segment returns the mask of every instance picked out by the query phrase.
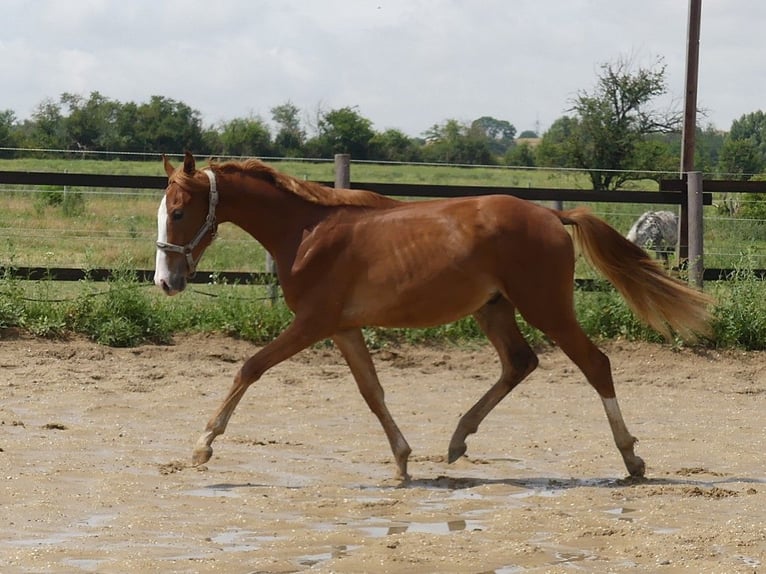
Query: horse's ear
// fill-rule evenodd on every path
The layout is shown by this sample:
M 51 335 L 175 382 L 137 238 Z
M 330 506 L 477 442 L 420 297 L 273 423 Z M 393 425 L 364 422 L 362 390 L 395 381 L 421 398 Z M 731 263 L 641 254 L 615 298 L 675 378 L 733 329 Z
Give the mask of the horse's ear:
M 170 177 L 175 170 L 175 169 L 170 162 L 170 161 L 164 153 L 162 156 L 165 171 L 168 177 Z
M 189 175 L 193 175 L 196 171 L 196 167 L 195 160 L 191 152 L 187 151 L 186 150 L 184 158 L 184 172 Z

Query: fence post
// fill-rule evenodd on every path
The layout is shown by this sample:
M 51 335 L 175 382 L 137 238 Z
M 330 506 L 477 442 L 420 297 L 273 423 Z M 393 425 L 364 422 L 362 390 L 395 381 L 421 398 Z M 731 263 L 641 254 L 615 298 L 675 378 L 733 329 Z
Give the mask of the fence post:
M 698 171 L 688 172 L 687 185 L 688 227 L 688 266 L 689 280 L 692 284 L 701 289 L 703 285 L 704 266 L 703 261 L 703 195 L 702 174 Z
M 335 188 L 350 188 L 350 154 L 335 154 L 334 158 L 335 174 Z
M 265 269 L 266 273 L 270 274 L 269 282 L 267 286 L 267 293 L 272 306 L 277 302 L 279 287 L 277 282 L 276 267 L 274 260 L 270 253 L 266 250 L 265 259 Z

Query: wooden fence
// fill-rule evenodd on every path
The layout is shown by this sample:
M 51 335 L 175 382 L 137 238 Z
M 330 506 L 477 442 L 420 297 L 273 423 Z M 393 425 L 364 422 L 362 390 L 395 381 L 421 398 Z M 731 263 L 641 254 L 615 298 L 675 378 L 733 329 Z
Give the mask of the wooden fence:
M 712 205 L 712 192 L 766 192 L 766 182 L 732 182 L 713 180 L 701 181 L 701 189 L 688 190 L 687 179 L 662 180 L 659 191 L 599 191 L 576 189 L 535 188 L 385 183 L 371 182 L 354 182 L 350 180 L 350 164 L 348 155 L 337 155 L 336 160 L 336 182 L 318 182 L 330 186 L 345 186 L 354 189 L 365 189 L 389 196 L 424 198 L 442 198 L 506 194 L 532 201 L 652 204 L 681 205 L 683 215 L 688 214 L 688 228 L 691 233 L 698 233 L 697 241 L 700 249 L 698 260 L 702 261 L 701 225 L 702 205 Z M 0 171 L 0 184 L 103 188 L 108 189 L 153 189 L 159 192 L 168 184 L 166 176 L 113 175 L 68 173 Z M 26 267 L 15 266 L 11 270 L 16 277 L 32 279 L 49 279 L 61 281 L 75 281 L 87 278 L 95 281 L 108 280 L 111 276 L 111 269 L 89 269 Z M 264 272 L 216 272 L 215 276 L 223 281 L 265 285 L 274 283 L 274 275 L 268 270 Z M 733 273 L 733 269 L 700 269 L 699 281 L 728 279 Z M 150 281 L 154 270 L 135 270 L 141 281 Z M 193 282 L 207 283 L 211 272 L 199 271 Z M 766 270 L 754 270 L 755 277 L 766 278 Z M 0 266 L 0 275 L 7 270 Z M 689 210 L 690 204 L 697 207 Z

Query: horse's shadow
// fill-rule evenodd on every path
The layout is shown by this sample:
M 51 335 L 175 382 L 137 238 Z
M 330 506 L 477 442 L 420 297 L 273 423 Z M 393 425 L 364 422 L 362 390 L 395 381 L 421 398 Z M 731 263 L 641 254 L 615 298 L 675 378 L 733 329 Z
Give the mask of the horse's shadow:
M 613 489 L 635 487 L 681 487 L 707 489 L 720 488 L 727 484 L 757 484 L 766 485 L 766 478 L 742 477 L 713 477 L 709 479 L 682 477 L 634 477 L 616 478 L 612 477 L 580 478 L 542 477 L 510 478 L 486 478 L 462 476 L 449 476 L 442 475 L 432 478 L 416 478 L 405 481 L 364 485 L 353 485 L 352 489 L 367 490 L 422 489 L 427 490 L 449 490 L 460 491 L 485 486 L 503 485 L 516 488 L 534 494 L 553 494 L 570 490 L 586 488 Z M 212 491 L 234 491 L 242 489 L 279 487 L 294 490 L 304 489 L 306 485 L 282 485 L 255 483 L 224 483 L 210 484 L 201 488 Z
M 503 485 L 514 487 L 533 492 L 549 492 L 564 491 L 582 488 L 597 488 L 608 489 L 641 486 L 672 486 L 710 488 L 721 487 L 722 485 L 740 483 L 766 485 L 766 478 L 742 477 L 724 477 L 716 476 L 709 479 L 682 477 L 659 477 L 589 478 L 532 477 L 520 478 L 502 478 L 500 479 L 452 476 L 441 476 L 434 478 L 424 478 L 414 479 L 402 484 L 401 487 L 407 487 L 431 489 L 458 490 L 474 488 L 482 486 Z

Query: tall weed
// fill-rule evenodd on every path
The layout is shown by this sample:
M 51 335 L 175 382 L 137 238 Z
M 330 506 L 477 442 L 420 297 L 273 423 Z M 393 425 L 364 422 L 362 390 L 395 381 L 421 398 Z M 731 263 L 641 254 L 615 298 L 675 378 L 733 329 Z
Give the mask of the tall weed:
M 84 293 L 78 297 L 68 314 L 69 325 L 74 331 L 82 333 L 101 344 L 118 347 L 129 347 L 148 342 L 155 343 L 169 343 L 172 337 L 171 325 L 154 299 L 141 289 L 142 285 L 131 272 L 123 271 L 117 273 L 115 278 L 109 281 L 106 291 Z
M 589 336 L 599 339 L 606 339 L 623 338 L 631 340 L 644 340 L 656 342 L 662 341 L 662 337 L 637 319 L 620 295 L 612 287 L 602 291 L 576 291 L 575 300 L 575 309 L 578 320 L 583 329 Z
M 718 302 L 715 309 L 714 332 L 714 343 L 720 347 L 739 347 L 749 350 L 766 350 L 766 283 L 755 276 L 752 266 L 747 263 L 747 255 L 730 279 L 716 289 Z
M 189 324 L 189 330 L 219 332 L 259 344 L 263 344 L 273 339 L 286 328 L 292 318 L 292 314 L 282 300 L 272 303 L 263 298 L 261 289 L 241 288 L 234 286 L 225 286 L 220 289 L 218 295 L 209 301 L 197 301 L 194 306 L 197 319 L 193 325 Z

